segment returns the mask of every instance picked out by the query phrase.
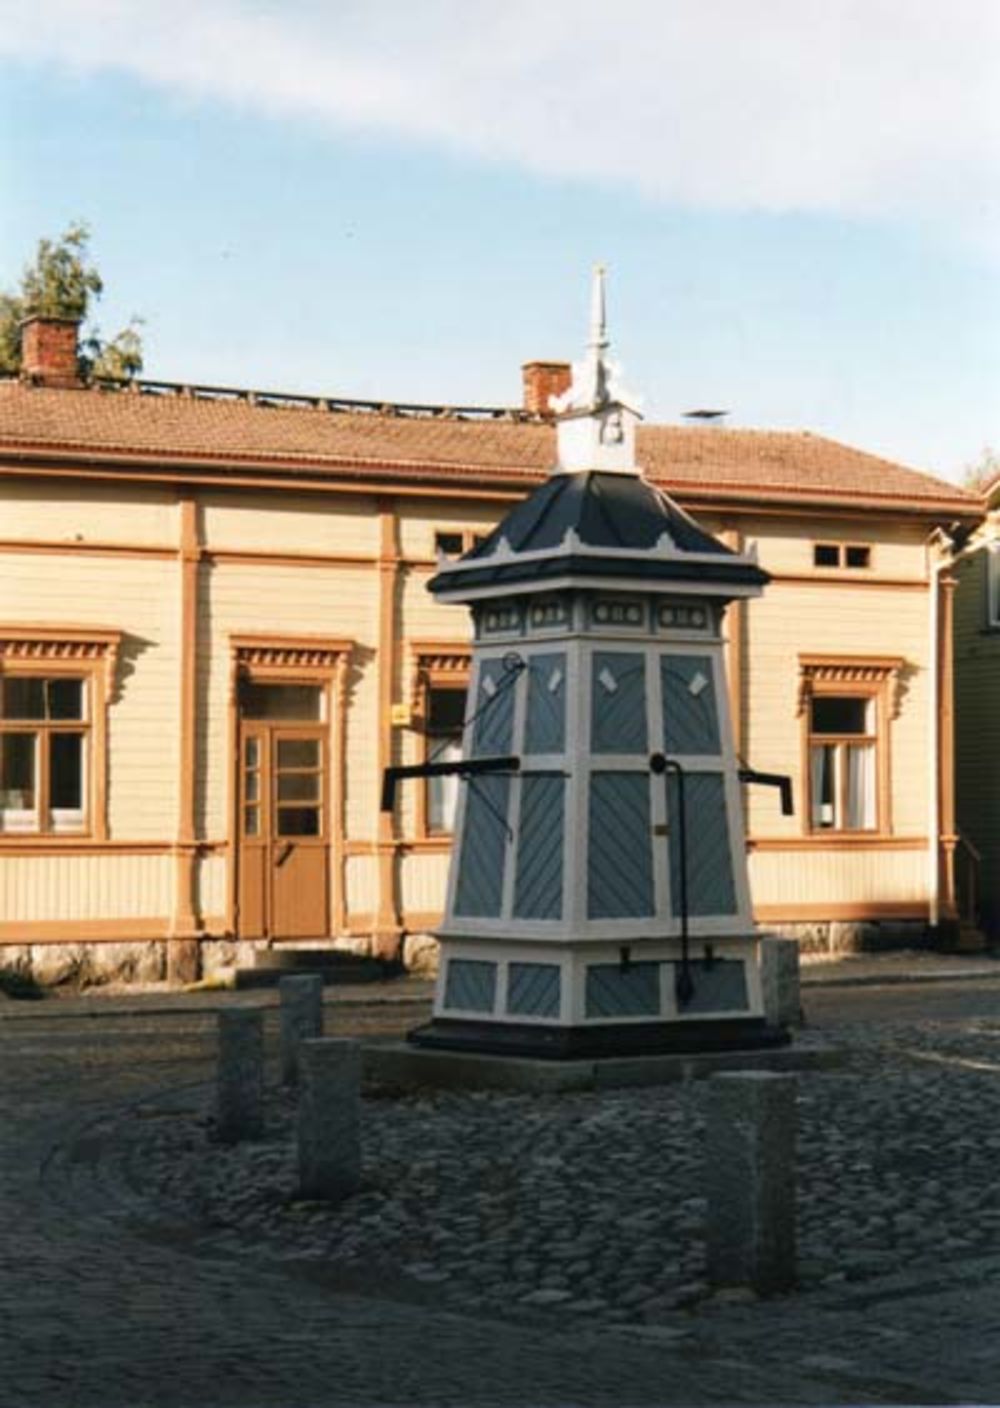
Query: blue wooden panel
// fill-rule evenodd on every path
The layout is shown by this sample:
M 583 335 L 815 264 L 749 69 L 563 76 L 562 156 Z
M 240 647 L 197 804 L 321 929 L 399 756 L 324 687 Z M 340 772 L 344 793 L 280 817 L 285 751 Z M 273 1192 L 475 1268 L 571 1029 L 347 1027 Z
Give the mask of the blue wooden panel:
M 491 659 L 483 662 L 480 672 L 476 703 L 476 715 L 474 727 L 473 757 L 510 755 L 512 744 L 513 707 L 517 676 L 506 670 L 501 659 Z
M 596 773 L 591 775 L 589 805 L 588 882 L 588 918 L 645 917 L 654 914 L 654 900 L 650 823 L 650 775 L 646 773 Z
M 589 964 L 586 971 L 585 1012 L 586 1018 L 656 1016 L 660 1014 L 659 964 L 651 962 L 639 962 L 623 967 L 617 964 Z
M 690 971 L 695 993 L 682 1010 L 685 1014 L 721 1011 L 746 1011 L 749 1005 L 745 966 L 740 960 L 715 960 L 710 966 L 701 960 L 694 960 L 690 966 Z
M 660 661 L 664 720 L 664 750 L 670 754 L 693 754 L 716 755 L 720 753 L 719 724 L 711 658 L 707 656 L 665 655 Z
M 688 895 L 688 914 L 695 916 L 731 914 L 736 910 L 736 903 L 723 776 L 718 773 L 687 773 L 685 779 Z M 668 773 L 668 815 L 670 838 L 671 904 L 674 916 L 680 915 L 679 807 L 677 778 Z
M 531 656 L 528 665 L 527 706 L 524 742 L 524 752 L 530 754 L 563 752 L 565 744 L 566 658 L 562 652 Z
M 504 870 L 509 836 L 507 821 L 510 785 L 510 777 L 503 775 L 486 775 L 469 780 L 454 910 L 456 915 L 487 917 L 498 917 L 501 912 Z
M 454 958 L 449 960 L 446 981 L 444 1007 L 448 1009 L 487 1012 L 492 1012 L 495 1004 L 497 966 L 495 962 Z
M 514 904 L 514 914 L 516 918 L 557 919 L 562 916 L 565 777 L 546 773 L 523 775 L 521 787 L 520 822 Z
M 509 1014 L 515 1015 L 545 1017 L 558 1017 L 560 1008 L 560 970 L 558 965 L 511 962 L 508 971 L 508 993 L 507 1010 Z
M 592 705 L 591 736 L 591 751 L 600 754 L 646 753 L 648 739 L 645 682 L 645 658 L 642 654 L 618 652 L 595 652 L 592 659 L 591 701 Z

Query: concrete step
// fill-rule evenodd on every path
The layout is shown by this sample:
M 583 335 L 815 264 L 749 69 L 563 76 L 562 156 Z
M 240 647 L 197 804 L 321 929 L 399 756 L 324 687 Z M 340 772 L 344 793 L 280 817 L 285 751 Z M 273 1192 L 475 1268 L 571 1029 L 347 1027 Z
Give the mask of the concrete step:
M 984 952 L 989 946 L 985 934 L 974 924 L 964 920 L 959 927 L 956 943 L 956 951 L 962 953 L 975 953 Z
M 404 974 L 402 964 L 331 949 L 284 949 L 261 950 L 255 954 L 253 967 L 236 969 L 235 982 L 236 989 L 276 987 L 282 977 L 299 974 L 314 973 L 322 975 L 324 985 L 359 984 L 385 981 Z

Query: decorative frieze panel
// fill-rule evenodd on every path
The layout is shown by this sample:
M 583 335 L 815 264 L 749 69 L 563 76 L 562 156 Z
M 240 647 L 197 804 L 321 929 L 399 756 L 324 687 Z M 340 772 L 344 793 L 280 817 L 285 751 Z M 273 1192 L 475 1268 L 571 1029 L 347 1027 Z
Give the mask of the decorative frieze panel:
M 340 639 L 306 638 L 234 637 L 231 641 L 235 666 L 238 671 L 283 672 L 332 672 L 351 651 L 353 642 Z
M 849 692 L 861 689 L 871 693 L 884 691 L 893 718 L 898 717 L 902 692 L 900 688 L 905 660 L 901 657 L 838 657 L 814 655 L 799 656 L 800 671 L 799 714 L 806 712 L 811 695 L 819 690 L 829 693 L 839 689 Z
M 49 669 L 55 667 L 84 668 L 92 671 L 103 665 L 104 687 L 109 698 L 113 696 L 115 679 L 123 633 L 114 629 L 79 627 L 0 626 L 0 670 L 40 666 Z
M 442 642 L 413 642 L 410 649 L 412 663 L 410 698 L 412 712 L 419 717 L 422 713 L 428 689 L 447 688 L 464 689 L 468 684 L 470 669 L 471 647 L 465 644 Z

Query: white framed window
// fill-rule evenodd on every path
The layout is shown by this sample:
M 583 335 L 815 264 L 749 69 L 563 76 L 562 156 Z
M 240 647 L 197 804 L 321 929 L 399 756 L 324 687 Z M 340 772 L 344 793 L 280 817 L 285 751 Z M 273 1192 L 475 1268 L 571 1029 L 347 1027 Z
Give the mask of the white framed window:
M 424 762 L 455 762 L 462 758 L 464 722 L 467 704 L 471 651 L 468 644 L 460 642 L 425 642 L 411 642 L 413 669 L 410 706 L 411 717 L 420 737 L 418 758 Z M 425 839 L 448 838 L 453 833 L 460 785 L 457 776 L 426 777 L 417 792 L 416 819 L 417 836 Z
M 467 691 L 461 687 L 431 685 L 427 688 L 425 710 L 426 757 L 429 762 L 448 763 L 462 760 L 463 730 Z M 426 830 L 428 834 L 451 834 L 454 830 L 459 788 L 459 777 L 453 774 L 426 778 Z
M 802 752 L 803 828 L 806 835 L 890 834 L 892 829 L 890 787 L 891 724 L 899 709 L 898 678 L 906 662 L 900 657 L 800 655 L 799 710 L 802 723 Z
M 92 708 L 89 679 L 86 675 L 11 673 L 0 675 L 0 833 L 71 833 L 87 831 Z
M 122 634 L 119 630 L 90 627 L 35 625 L 0 625 L 0 841 L 21 844 L 30 836 L 81 835 L 100 840 L 107 837 L 107 715 L 114 688 Z
M 812 831 L 875 831 L 878 825 L 879 808 L 877 755 L 879 746 L 876 698 L 871 695 L 813 694 L 809 702 L 808 748 L 809 766 L 809 824 Z

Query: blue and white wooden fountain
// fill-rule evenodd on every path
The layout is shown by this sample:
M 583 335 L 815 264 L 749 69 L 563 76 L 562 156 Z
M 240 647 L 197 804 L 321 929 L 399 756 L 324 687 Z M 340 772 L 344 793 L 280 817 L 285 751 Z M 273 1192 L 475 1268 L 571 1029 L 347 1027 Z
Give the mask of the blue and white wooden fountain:
M 635 457 L 636 403 L 620 388 L 605 332 L 603 274 L 596 271 L 588 352 L 557 402 L 558 462 L 545 483 L 514 509 L 485 541 L 457 562 L 442 565 L 429 587 L 441 602 L 470 604 L 476 632 L 464 751 L 468 774 L 459 805 L 432 1022 L 410 1036 L 419 1045 L 560 1057 L 757 1045 L 777 1039 L 763 1019 L 758 951 L 748 887 L 741 795 L 742 768 L 734 750 L 724 676 L 723 631 L 726 603 L 759 595 L 768 578 L 750 555 L 733 553 L 640 474 Z

